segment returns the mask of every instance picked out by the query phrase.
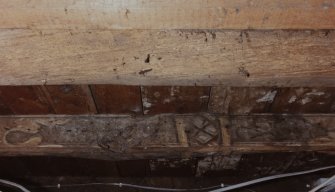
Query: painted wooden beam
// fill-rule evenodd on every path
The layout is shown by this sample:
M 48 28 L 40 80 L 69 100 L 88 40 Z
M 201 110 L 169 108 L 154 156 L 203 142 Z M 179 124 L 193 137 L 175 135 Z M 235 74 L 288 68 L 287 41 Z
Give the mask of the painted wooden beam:
M 335 2 L 327 0 L 218 0 L 107 0 L 97 0 L 93 1 L 79 0 L 32 0 L 28 1 L 24 0 L 0 0 L 0 28 L 15 29 L 19 28 L 24 29 L 138 29 L 335 29 Z
M 164 157 L 168 158 L 179 157 L 190 157 L 221 153 L 242 153 L 288 151 L 322 151 L 335 149 L 335 115 L 262 115 L 240 116 L 216 116 L 205 114 L 173 115 L 164 115 L 134 117 L 128 116 L 105 116 L 101 115 L 85 116 L 14 116 L 0 117 L 0 154 L 9 156 L 26 155 L 50 155 L 119 160 L 124 159 L 140 159 Z
M 99 30 L 88 31 L 60 30 L 16 30 L 0 30 L 0 85 L 41 85 L 64 84 L 115 84 L 138 85 L 204 85 L 243 86 L 283 86 L 287 87 L 296 86 L 316 87 L 325 86 L 333 87 L 335 83 L 335 31 L 331 30 L 319 31 L 256 31 L 196 30 Z
M 212 86 L 209 101 L 209 112 L 214 113 L 230 115 L 240 115 L 258 113 L 274 113 L 278 114 L 282 113 L 297 114 L 304 114 L 320 113 L 324 114 L 331 113 L 329 114 L 335 113 L 335 87 L 286 87 L 282 88 L 274 87 L 228 87 Z

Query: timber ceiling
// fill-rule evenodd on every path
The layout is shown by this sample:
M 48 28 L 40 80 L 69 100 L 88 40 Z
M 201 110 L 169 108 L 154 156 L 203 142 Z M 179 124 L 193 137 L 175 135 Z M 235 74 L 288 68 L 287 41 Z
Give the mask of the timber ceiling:
M 334 150 L 335 146 L 335 2 L 326 0 L 131 0 L 29 0 L 0 0 L 0 153 L 6 155 L 60 155 L 108 159 L 195 156 L 217 153 L 310 150 Z

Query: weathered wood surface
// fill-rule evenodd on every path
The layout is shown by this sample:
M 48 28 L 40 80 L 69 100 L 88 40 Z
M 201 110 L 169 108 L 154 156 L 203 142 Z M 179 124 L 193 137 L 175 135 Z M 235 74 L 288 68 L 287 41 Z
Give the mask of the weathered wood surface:
M 288 88 L 278 89 L 278 93 L 272 104 L 271 112 L 278 113 L 335 113 L 335 87 L 322 87 L 304 88 Z
M 335 34 L 334 30 L 316 31 L 257 31 L 187 30 L 116 30 L 108 31 L 94 30 L 85 32 L 72 30 L 38 30 L 2 29 L 0 33 L 0 85 L 39 85 L 62 84 L 112 84 L 147 85 L 192 85 L 257 86 L 284 86 L 288 87 L 297 86 L 335 86 Z
M 263 115 L 241 116 L 215 116 L 207 114 L 192 114 L 188 115 L 159 115 L 148 117 L 109 116 L 9 116 L 0 118 L 0 155 L 49 155 L 72 156 L 88 158 L 117 159 L 132 159 L 166 157 L 170 158 L 177 157 L 188 157 L 231 152 L 242 153 L 280 151 L 297 151 L 313 150 L 318 151 L 335 149 L 335 115 Z M 230 142 L 223 141 L 229 137 Z M 223 127 L 229 131 L 222 131 Z
M 183 86 L 141 86 L 142 99 L 144 114 L 150 114 L 173 113 L 193 113 L 206 112 L 208 108 L 208 103 L 210 91 L 210 87 Z
M 213 113 L 230 114 L 237 115 L 259 113 L 291 113 L 295 114 L 314 113 L 335 113 L 335 87 L 292 87 L 290 88 L 286 87 L 282 88 L 260 87 L 226 87 L 214 86 L 211 90 L 209 106 L 209 112 Z
M 28 1 L 22 0 L 0 0 L 0 28 L 65 29 L 335 29 L 335 2 L 331 0 L 223 0 L 139 0 L 97 0 L 93 1 L 79 0 L 32 0 Z

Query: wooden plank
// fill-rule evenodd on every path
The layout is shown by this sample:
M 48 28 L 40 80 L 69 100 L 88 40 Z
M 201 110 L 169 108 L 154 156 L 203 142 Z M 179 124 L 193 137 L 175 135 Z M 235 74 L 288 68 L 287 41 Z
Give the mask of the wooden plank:
M 54 112 L 40 86 L 1 86 L 0 89 L 0 97 L 3 103 L 9 108 L 12 113 L 21 115 L 24 114 L 47 114 L 54 113 Z
M 328 86 L 332 87 L 335 83 L 335 66 L 334 62 L 335 48 L 335 31 L 230 31 L 220 30 L 216 31 L 196 30 L 125 30 L 103 31 L 98 30 L 85 32 L 75 31 L 46 31 L 18 30 L 0 30 L 0 47 L 5 48 L 0 51 L 0 85 L 24 85 L 36 84 L 40 85 L 63 84 L 115 84 L 138 85 L 193 85 L 256 86 L 284 86 L 288 87 L 313 86 Z
M 53 86 L 50 85 L 46 86 L 42 86 L 42 88 L 47 97 L 49 102 L 52 106 L 56 114 L 92 114 L 97 112 L 93 98 L 89 88 L 87 85 L 65 85 L 57 86 L 59 85 Z
M 270 112 L 272 104 L 276 96 L 278 91 L 276 88 L 266 87 L 220 87 L 214 86 L 211 90 L 211 95 L 209 105 L 209 111 L 213 113 L 232 114 L 240 114 L 261 113 L 266 113 Z
M 290 87 L 292 88 L 285 87 L 281 88 L 259 87 L 235 87 L 231 88 L 227 87 L 215 87 L 217 86 L 211 88 L 211 95 L 209 105 L 209 111 L 213 113 L 229 114 L 233 114 L 237 115 L 241 114 L 262 113 L 301 113 L 299 114 L 308 113 L 335 113 L 335 89 L 332 87 Z
M 192 86 L 188 87 L 180 86 L 144 86 L 146 87 L 141 87 L 142 99 L 144 114 L 149 114 L 172 113 L 192 113 L 203 112 L 207 111 L 207 107 L 209 98 L 210 87 L 196 87 Z
M 146 159 L 164 157 L 172 158 L 177 157 L 192 157 L 218 153 L 220 154 L 229 152 L 240 153 L 285 151 L 302 151 L 313 150 L 318 151 L 335 149 L 335 115 L 276 115 L 220 116 L 205 114 L 175 115 L 168 114 L 166 115 L 144 116 L 139 117 L 102 115 L 84 116 L 9 116 L 0 118 L 0 154 L 4 156 L 30 155 L 69 156 L 120 160 L 121 159 Z M 178 141 L 176 119 L 183 119 L 188 145 Z M 220 118 L 227 118 L 226 126 L 229 130 L 231 145 L 225 145 L 221 135 Z
M 273 103 L 272 107 L 271 112 L 276 113 L 335 113 L 335 88 L 331 87 L 325 88 L 327 87 L 321 87 L 305 88 L 301 87 L 299 88 L 284 88 L 278 90 L 278 94 L 276 98 Z
M 2 100 L 0 96 L 0 115 L 9 115 L 13 114 L 13 113 L 3 100 Z
M 142 114 L 142 109 L 141 94 L 140 87 L 136 86 L 109 85 L 92 85 L 91 87 L 99 113 L 105 114 L 108 113 L 120 114 L 124 113 L 129 114 Z
M 334 1 L 316 0 L 255 0 L 251 1 L 245 0 L 210 0 L 206 1 L 200 0 L 116 0 L 97 0 L 90 2 L 83 0 L 67 1 L 69 0 L 33 0 L 29 1 L 21 0 L 0 0 L 0 24 L 1 28 L 21 28 L 44 29 L 158 29 L 270 29 L 335 29 L 335 5 Z

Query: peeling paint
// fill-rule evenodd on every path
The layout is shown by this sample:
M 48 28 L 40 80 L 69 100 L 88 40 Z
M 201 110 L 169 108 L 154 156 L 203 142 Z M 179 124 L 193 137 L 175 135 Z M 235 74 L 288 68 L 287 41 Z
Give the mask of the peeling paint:
M 291 103 L 295 102 L 297 99 L 297 97 L 296 96 L 292 96 L 289 100 L 288 102 Z
M 312 99 L 308 97 L 305 98 L 304 97 L 301 101 L 301 104 L 304 105 L 312 101 Z
M 163 100 L 163 104 L 170 103 L 172 101 L 168 98 L 167 98 Z
M 326 94 L 323 92 L 317 92 L 313 91 L 305 94 L 308 96 L 313 96 L 311 95 L 316 96 L 320 96 Z
M 143 100 L 143 106 L 146 108 L 150 108 L 152 106 L 152 102 L 151 104 L 145 97 Z
M 277 93 L 276 89 L 275 91 L 270 91 L 266 93 L 263 97 L 255 101 L 259 103 L 260 102 L 272 102 L 274 99 Z

